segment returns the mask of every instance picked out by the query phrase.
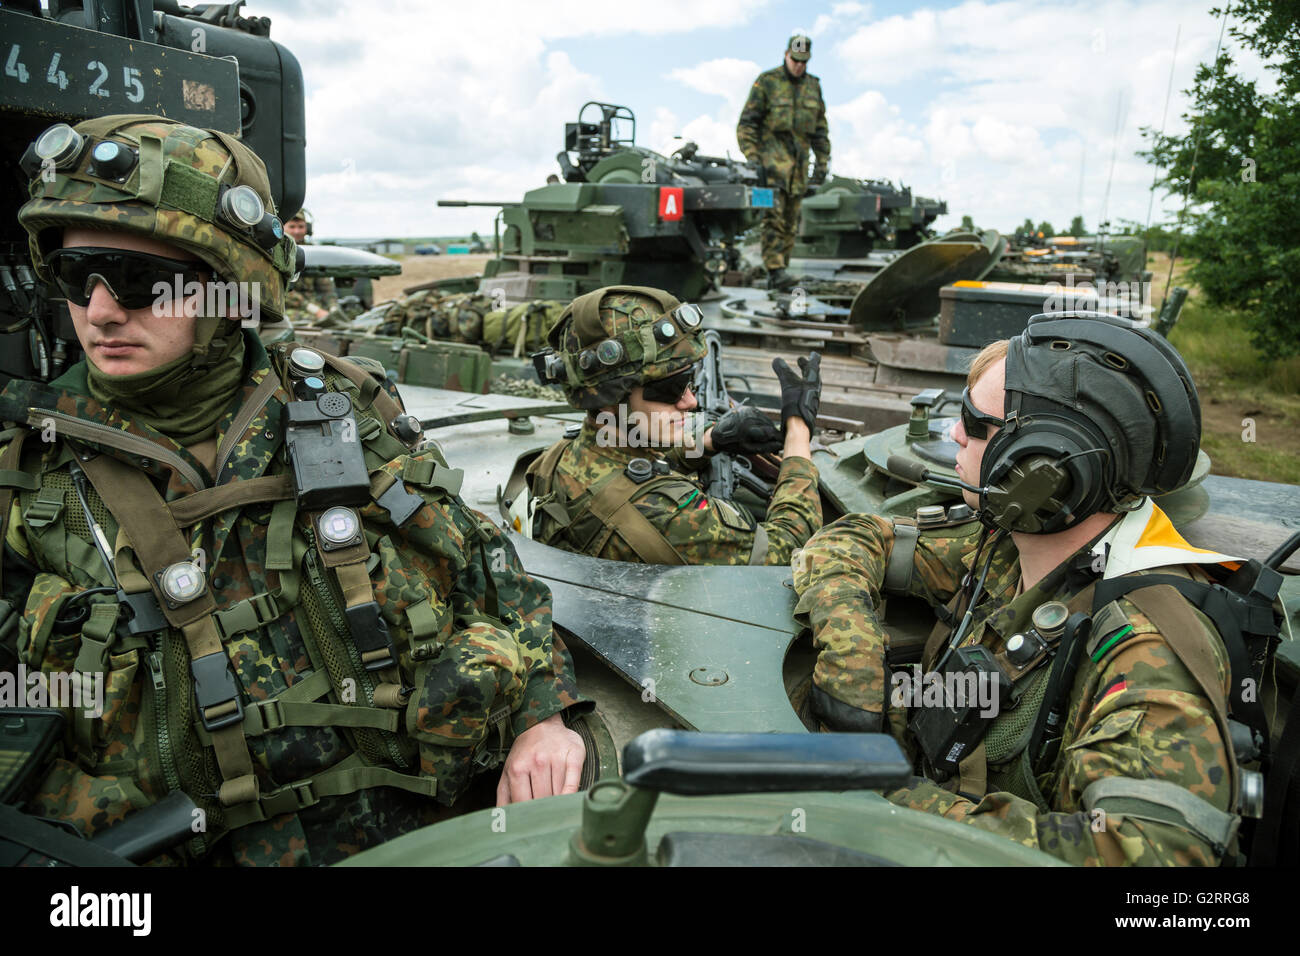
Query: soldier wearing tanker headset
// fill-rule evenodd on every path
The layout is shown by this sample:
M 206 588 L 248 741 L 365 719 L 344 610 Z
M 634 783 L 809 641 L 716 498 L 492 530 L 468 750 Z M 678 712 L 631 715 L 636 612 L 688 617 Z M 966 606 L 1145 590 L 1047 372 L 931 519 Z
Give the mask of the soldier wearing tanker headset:
M 49 385 L 12 381 L 0 398 L 2 418 L 17 422 L 0 454 L 0 519 L 4 524 L 3 595 L 17 621 L 15 653 L 31 672 L 103 672 L 107 703 L 101 717 L 70 713 L 66 737 L 41 776 L 26 809 L 92 835 L 180 790 L 205 811 L 207 827 L 168 852 L 176 860 L 247 864 L 325 864 L 435 820 L 461 799 L 477 774 L 503 766 L 495 797 L 499 805 L 578 789 L 584 745 L 563 719 L 583 710 L 567 652 L 551 631 L 549 591 L 526 575 L 505 535 L 458 498 L 460 476 L 423 437 L 377 363 L 353 362 L 289 344 L 268 350 L 236 319 L 193 314 L 198 303 L 156 300 L 156 280 L 257 282 L 263 310 L 277 318 L 299 253 L 274 215 L 264 164 L 231 136 L 149 116 L 111 116 L 47 130 L 28 151 L 31 198 L 19 212 L 37 268 L 66 297 L 86 359 Z M 53 421 L 53 441 L 41 441 L 41 423 Z
M 810 446 L 821 394 L 820 355 L 800 359 L 797 373 L 779 358 L 772 363 L 782 387 L 781 416 L 784 434 L 758 409 L 743 405 L 728 411 L 716 421 L 695 411 L 697 367 L 707 354 L 699 309 L 655 288 L 616 285 L 579 296 L 565 309 L 547 336 L 551 347 L 533 357 L 542 381 L 560 385 L 573 406 L 589 411 L 585 422 L 531 463 L 527 473 L 528 494 L 516 498 L 507 517 L 548 545 L 607 559 L 655 564 L 784 564 L 821 524 L 821 505 Z M 763 523 L 756 522 L 744 505 L 704 489 L 697 475 L 719 454 L 749 454 L 782 451 L 782 460 Z
M 1252 767 L 1268 740 L 1263 712 L 1251 685 L 1262 679 L 1279 621 L 1271 606 L 1282 578 L 1266 566 L 1188 545 L 1150 496 L 1178 488 L 1190 477 L 1198 454 L 1201 420 L 1197 391 L 1180 356 L 1161 336 L 1103 313 L 1066 313 L 1033 317 L 1022 335 L 984 348 L 972 364 L 956 431 L 958 480 L 940 479 L 903 461 L 890 464 L 913 478 L 959 486 L 968 505 L 910 519 L 851 514 L 827 526 L 793 557 L 798 618 L 811 629 L 818 656 L 806 708 L 824 731 L 891 731 L 914 761 L 913 783 L 887 795 L 891 801 L 970 824 L 1078 864 L 1214 865 L 1239 859 L 1242 816 L 1259 816 L 1263 783 Z M 930 604 L 938 618 L 918 668 L 905 664 L 874 612 L 888 594 L 912 595 Z M 943 688 L 949 676 L 974 676 L 997 695 L 992 708 L 914 689 L 923 684 Z

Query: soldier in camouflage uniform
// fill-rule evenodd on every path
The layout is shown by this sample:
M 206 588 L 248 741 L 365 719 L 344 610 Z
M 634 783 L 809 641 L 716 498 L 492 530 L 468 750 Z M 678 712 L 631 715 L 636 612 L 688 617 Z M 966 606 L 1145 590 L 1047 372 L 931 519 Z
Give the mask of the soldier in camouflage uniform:
M 296 326 L 309 326 L 315 328 L 343 328 L 347 323 L 347 318 L 340 308 L 337 292 L 333 279 L 327 276 L 299 276 L 285 295 L 285 316 Z M 308 210 L 302 209 L 284 222 L 284 231 L 300 245 L 305 244 L 312 233 Z
M 1109 348 L 1096 347 L 1095 323 L 1109 321 L 1097 316 L 1031 324 L 1022 337 L 988 346 L 973 363 L 961 421 L 955 428 L 958 476 L 985 490 L 963 494 L 984 520 L 957 519 L 919 532 L 915 522 L 862 514 L 846 516 L 823 529 L 793 559 L 798 618 L 810 627 L 819 652 L 808 702 L 823 729 L 871 731 L 887 726 L 908 752 L 921 776 L 887 796 L 893 802 L 971 824 L 1077 864 L 1216 865 L 1232 850 L 1239 773 L 1223 713 L 1231 675 L 1223 642 L 1208 620 L 1171 587 L 1145 588 L 1094 609 L 1095 588 L 1129 574 L 1161 572 L 1207 581 L 1203 568 L 1234 559 L 1188 546 L 1148 495 L 1185 482 L 1196 459 L 1200 430 L 1199 404 L 1186 368 L 1171 346 L 1142 329 L 1108 333 Z M 923 711 L 944 701 L 912 693 L 955 647 L 986 647 L 1013 681 L 1014 709 L 1004 704 L 977 746 L 952 769 L 922 747 Z M 1039 650 L 1027 662 L 1011 653 L 1035 610 L 1053 599 L 1093 617 L 1075 680 L 1062 691 L 1063 721 L 1051 747 L 1028 753 L 1051 664 Z M 1074 474 L 1043 507 L 999 492 L 1016 479 L 1003 454 L 1019 440 L 1027 450 L 1050 429 L 1059 437 L 1087 420 L 1097 425 L 1092 440 L 1112 453 L 1056 460 L 1063 470 L 1092 459 L 1097 480 L 1085 489 Z M 873 611 L 887 593 L 914 595 L 933 606 L 941 620 L 925 646 L 921 671 L 890 662 L 896 650 Z M 1052 460 L 1038 450 L 1017 460 L 1024 475 Z M 1173 603 L 1161 610 L 1146 596 L 1160 591 Z M 1146 397 L 1158 392 L 1160 415 L 1153 414 Z
M 806 36 L 792 36 L 788 42 L 783 65 L 763 73 L 755 80 L 741 113 L 736 133 L 740 149 L 748 160 L 764 167 L 767 185 L 774 189 L 774 207 L 764 214 L 761 227 L 762 262 L 769 275 L 769 288 L 777 288 L 788 282 L 783 272 L 794 246 L 799 226 L 801 203 L 809 184 L 816 186 L 826 181 L 831 149 L 819 78 L 805 72 L 812 41 Z M 808 176 L 808 155 L 810 147 L 816 159 L 811 180 Z
M 820 397 L 819 356 L 801 360 L 802 376 L 778 359 L 773 363 L 783 387 L 784 437 L 760 411 L 746 405 L 729 411 L 714 424 L 703 415 L 688 416 L 698 406 L 692 387 L 695 366 L 706 354 L 698 310 L 657 289 L 610 287 L 581 296 L 570 305 L 550 333 L 551 358 L 564 368 L 557 378 L 571 404 L 589 411 L 578 435 L 555 444 L 528 468 L 534 510 L 532 537 L 555 546 L 608 559 L 665 564 L 782 564 L 822 524 L 816 470 L 810 459 L 810 437 Z M 743 505 L 707 494 L 694 473 L 705 468 L 715 452 L 748 453 L 783 450 L 779 475 L 764 522 L 758 524 Z
M 562 719 L 579 701 L 567 652 L 551 632 L 549 591 L 524 573 L 508 539 L 458 498 L 459 476 L 423 438 L 380 368 L 280 345 L 269 352 L 238 322 L 153 297 L 152 282 L 172 272 L 202 282 L 258 283 L 263 310 L 278 316 L 297 250 L 274 218 L 265 170 L 257 156 L 233 138 L 153 117 L 125 116 L 86 121 L 76 131 L 92 145 L 110 140 L 139 151 L 138 166 L 123 184 L 98 181 L 82 159 L 34 183 L 20 215 L 38 271 L 65 294 L 86 358 L 48 386 L 12 381 L 0 397 L 3 418 L 19 422 L 0 455 L 0 517 L 4 518 L 3 610 L 20 618 L 8 647 L 31 672 L 103 674 L 103 714 L 69 710 L 67 735 L 26 809 L 94 834 L 181 790 L 203 810 L 203 827 L 168 855 L 173 860 L 260 865 L 329 863 L 435 820 L 463 795 L 474 774 L 505 762 L 495 797 L 500 804 L 577 790 L 584 744 Z M 286 453 L 282 413 L 291 405 L 352 409 L 354 432 L 371 486 L 365 503 L 345 509 L 301 498 Z M 301 377 L 304 360 L 318 368 L 318 381 Z

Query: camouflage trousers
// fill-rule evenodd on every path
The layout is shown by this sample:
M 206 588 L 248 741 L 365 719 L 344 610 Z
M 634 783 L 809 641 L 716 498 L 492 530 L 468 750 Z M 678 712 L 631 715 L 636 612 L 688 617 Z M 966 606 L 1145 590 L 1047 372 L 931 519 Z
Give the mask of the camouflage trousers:
M 767 271 L 783 268 L 787 265 L 794 246 L 798 230 L 802 196 L 794 197 L 787 190 L 776 188 L 773 192 L 773 207 L 764 214 L 761 224 L 761 242 L 763 265 Z

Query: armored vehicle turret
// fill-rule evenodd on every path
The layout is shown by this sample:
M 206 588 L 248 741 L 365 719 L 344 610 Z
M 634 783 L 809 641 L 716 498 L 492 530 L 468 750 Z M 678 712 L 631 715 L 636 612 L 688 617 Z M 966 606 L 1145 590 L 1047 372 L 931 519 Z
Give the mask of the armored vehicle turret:
M 635 144 L 635 116 L 628 107 L 590 101 L 581 108 L 577 122 L 566 124 L 565 149 L 557 155 L 563 180 L 527 192 L 521 202 L 478 202 L 440 199 L 439 206 L 500 205 L 499 255 L 485 269 L 483 291 L 502 289 L 508 300 L 567 299 L 613 283 L 660 287 L 683 299 L 692 299 L 719 284 L 724 273 L 739 266 L 739 243 L 743 234 L 772 203 L 772 191 L 762 185 L 762 170 L 754 164 L 700 154 L 695 143 L 689 142 L 668 156 Z
M 863 180 L 834 176 L 803 201 L 800 228 L 792 259 L 845 259 L 865 257 L 874 250 L 909 248 L 934 235 L 930 225 L 948 210 L 946 201 L 914 196 L 910 188 L 883 180 Z M 791 268 L 810 272 L 808 264 L 797 266 L 792 261 Z

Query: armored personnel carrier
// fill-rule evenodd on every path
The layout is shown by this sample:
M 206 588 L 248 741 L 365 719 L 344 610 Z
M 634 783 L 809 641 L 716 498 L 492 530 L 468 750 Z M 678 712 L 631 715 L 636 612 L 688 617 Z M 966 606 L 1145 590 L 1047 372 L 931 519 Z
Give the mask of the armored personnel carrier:
M 668 157 L 635 144 L 635 116 L 628 107 L 588 101 L 580 110 L 577 122 L 566 124 L 564 149 L 557 157 L 564 180 L 531 190 L 518 202 L 439 201 L 440 206 L 499 205 L 498 256 L 484 273 L 484 290 L 500 289 L 511 302 L 535 299 L 568 299 L 608 284 L 631 284 L 663 288 L 684 299 L 695 299 L 719 284 L 723 273 L 738 268 L 740 237 L 772 203 L 772 191 L 764 187 L 759 166 L 700 154 L 695 143 L 687 143 Z

